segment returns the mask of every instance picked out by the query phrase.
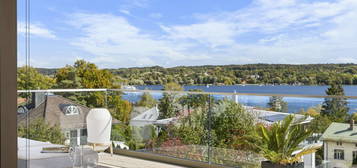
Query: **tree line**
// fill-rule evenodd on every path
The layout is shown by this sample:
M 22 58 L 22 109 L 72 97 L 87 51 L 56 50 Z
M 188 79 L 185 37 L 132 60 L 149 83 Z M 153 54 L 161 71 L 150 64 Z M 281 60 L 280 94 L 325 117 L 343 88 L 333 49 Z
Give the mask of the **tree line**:
M 328 85 L 332 81 L 337 80 L 341 81 L 343 85 L 353 85 L 357 84 L 357 64 L 312 64 L 300 65 L 278 64 L 249 64 L 247 65 L 225 65 L 215 66 L 211 65 L 201 66 L 182 66 L 170 68 L 166 68 L 158 66 L 148 67 L 121 68 L 115 69 L 106 69 L 117 77 L 117 82 L 132 85 L 162 85 L 170 82 L 174 82 L 183 85 L 204 85 L 208 84 L 221 85 L 248 84 L 275 84 L 304 85 Z M 47 76 L 54 76 L 59 69 L 50 69 L 38 68 L 39 72 Z

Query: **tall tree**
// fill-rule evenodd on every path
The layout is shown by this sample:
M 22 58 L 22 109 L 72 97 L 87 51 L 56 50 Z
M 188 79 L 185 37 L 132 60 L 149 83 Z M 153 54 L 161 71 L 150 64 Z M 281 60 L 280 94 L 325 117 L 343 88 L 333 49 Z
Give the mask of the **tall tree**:
M 19 90 L 32 89 L 48 89 L 53 87 L 55 83 L 55 80 L 52 78 L 41 74 L 35 69 L 36 68 L 23 66 L 23 67 L 18 68 L 17 75 L 17 87 Z
M 279 96 L 273 96 L 269 98 L 268 107 L 271 109 L 269 110 L 280 112 L 288 112 L 288 110 L 287 101 L 286 103 L 283 99 L 283 97 Z
M 74 88 L 72 87 L 79 88 L 119 88 L 120 86 L 116 84 L 114 80 L 115 80 L 114 76 L 107 70 L 99 69 L 95 64 L 81 60 L 77 60 L 74 64 L 73 66 L 68 65 L 65 67 L 58 70 L 55 76 L 57 81 L 57 87 L 60 88 Z
M 59 69 L 55 75 L 56 81 L 56 87 L 59 88 L 71 89 L 76 88 L 74 89 L 89 88 L 120 88 L 119 84 L 116 84 L 114 76 L 107 70 L 103 70 L 98 68 L 95 64 L 81 60 L 77 60 L 72 67 L 70 64 L 63 68 Z M 107 95 L 102 92 L 90 92 L 86 93 L 63 93 L 62 95 L 72 100 L 85 105 L 89 107 L 102 107 L 106 105 Z M 111 96 L 119 96 L 121 95 L 114 94 Z
M 157 101 L 152 97 L 150 93 L 146 92 L 141 96 L 141 98 L 137 104 L 138 106 L 142 106 L 150 108 L 154 107 L 157 103 Z
M 177 115 L 179 111 L 177 105 L 177 101 L 175 97 L 175 96 L 172 95 L 167 93 L 164 93 L 162 98 L 159 101 L 158 108 L 160 112 L 159 116 L 159 120 L 160 119 L 170 118 L 173 117 Z
M 345 122 L 348 117 L 348 113 L 349 109 L 347 105 L 348 104 L 346 100 L 344 90 L 341 83 L 337 82 L 333 82 L 330 87 L 326 90 L 326 94 L 330 96 L 335 96 L 333 97 L 327 97 L 323 103 L 321 111 L 321 115 L 328 116 L 332 121 L 337 122 Z
M 178 100 L 178 95 L 174 93 L 170 93 L 164 92 L 163 97 L 159 100 L 159 104 L 158 106 L 160 113 L 159 118 L 161 119 L 173 117 L 178 115 L 179 113 Z M 183 89 L 179 84 L 170 82 L 172 83 L 166 83 L 168 84 L 164 85 L 164 90 L 167 91 L 182 91 Z
M 167 91 L 183 91 L 183 88 L 181 87 L 182 86 L 174 82 L 170 82 L 164 85 L 164 90 Z
M 113 117 L 118 120 L 127 125 L 128 125 L 131 117 L 132 108 L 132 104 L 129 101 L 121 99 L 120 96 L 110 96 L 109 99 L 108 107 L 110 110 Z

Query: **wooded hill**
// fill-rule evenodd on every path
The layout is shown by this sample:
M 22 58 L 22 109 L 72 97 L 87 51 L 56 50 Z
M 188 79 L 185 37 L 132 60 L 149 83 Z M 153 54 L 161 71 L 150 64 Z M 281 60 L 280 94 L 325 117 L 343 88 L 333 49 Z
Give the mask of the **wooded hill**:
M 337 80 L 346 85 L 357 84 L 357 64 L 310 64 L 300 65 L 278 64 L 249 64 L 245 65 L 225 65 L 185 66 L 181 66 L 169 68 L 159 67 L 161 66 L 147 67 L 119 68 L 120 69 L 107 69 L 118 77 L 118 82 L 131 85 L 159 85 L 171 82 L 175 82 L 184 85 L 204 85 L 209 84 L 222 85 L 245 84 L 273 84 L 306 85 L 326 85 L 333 80 Z M 38 68 L 37 70 L 41 73 L 46 75 L 53 76 L 56 72 L 57 69 Z

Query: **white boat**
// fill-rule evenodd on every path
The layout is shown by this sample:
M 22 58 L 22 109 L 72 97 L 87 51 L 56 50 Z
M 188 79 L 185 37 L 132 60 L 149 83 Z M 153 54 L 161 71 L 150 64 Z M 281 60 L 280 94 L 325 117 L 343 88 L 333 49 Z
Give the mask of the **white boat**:
M 121 87 L 121 89 L 126 90 L 136 90 L 138 89 L 134 86 L 130 85 L 125 85 Z

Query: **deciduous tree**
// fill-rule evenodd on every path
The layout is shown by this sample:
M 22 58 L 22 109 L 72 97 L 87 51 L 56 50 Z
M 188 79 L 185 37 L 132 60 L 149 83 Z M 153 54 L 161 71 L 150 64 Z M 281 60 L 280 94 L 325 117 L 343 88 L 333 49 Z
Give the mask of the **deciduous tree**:
M 20 90 L 24 90 L 31 89 L 29 90 L 44 89 L 48 89 L 53 87 L 55 83 L 55 79 L 51 78 L 51 77 L 40 74 L 35 68 L 26 66 L 25 66 L 18 68 L 17 75 L 17 88 Z

